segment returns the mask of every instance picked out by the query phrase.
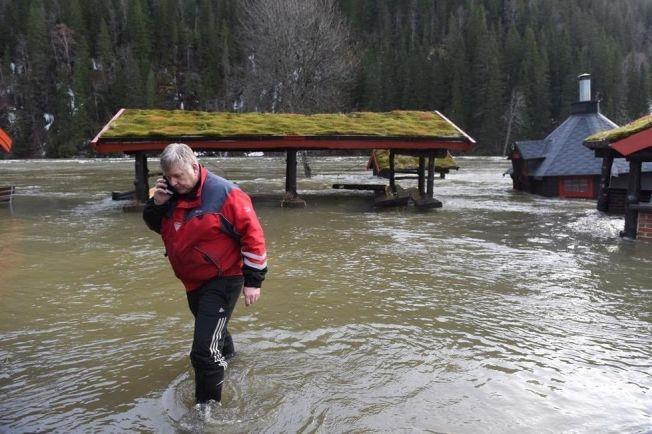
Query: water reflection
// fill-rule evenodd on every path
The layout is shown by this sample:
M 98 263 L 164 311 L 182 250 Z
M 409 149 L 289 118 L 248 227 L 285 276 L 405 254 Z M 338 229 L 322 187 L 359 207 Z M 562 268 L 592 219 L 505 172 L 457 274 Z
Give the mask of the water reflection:
M 19 187 L 12 211 L 0 207 L 0 251 L 3 255 L 0 318 L 0 424 L 9 431 L 67 430 L 202 430 L 218 432 L 341 431 L 392 431 L 427 430 L 451 432 L 643 431 L 649 428 L 651 402 L 649 397 L 652 245 L 618 240 L 622 219 L 597 214 L 591 202 L 545 199 L 513 192 L 507 179 L 500 176 L 506 163 L 496 158 L 460 159 L 462 170 L 435 184 L 445 208 L 424 214 L 413 209 L 373 211 L 369 194 L 329 190 L 333 182 L 373 182 L 360 158 L 324 158 L 313 162 L 315 178 L 298 183 L 310 206 L 302 210 L 284 210 L 266 202 L 257 206 L 269 240 L 270 272 L 261 303 L 250 310 L 238 305 L 232 325 L 239 353 L 227 373 L 226 400 L 206 424 L 192 418 L 192 386 L 187 357 L 193 328 L 184 295 L 166 263 L 159 238 L 145 229 L 138 215 L 121 213 L 120 204 L 109 200 L 109 191 L 130 188 L 134 163 L 128 160 L 0 162 L 0 178 Z M 282 159 L 208 159 L 207 165 L 238 181 L 247 191 L 282 192 L 284 171 Z

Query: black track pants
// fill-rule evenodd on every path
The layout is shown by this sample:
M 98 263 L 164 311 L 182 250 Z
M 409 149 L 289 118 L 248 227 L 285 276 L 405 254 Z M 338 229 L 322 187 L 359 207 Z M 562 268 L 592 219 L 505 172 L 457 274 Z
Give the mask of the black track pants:
M 195 372 L 195 393 L 197 402 L 202 403 L 212 399 L 216 401 L 221 401 L 222 384 L 224 379 L 224 373 L 227 363 L 224 356 L 234 352 L 233 342 L 227 328 L 227 324 L 241 292 L 243 285 L 243 277 L 223 277 L 209 281 L 197 289 L 187 293 L 190 308 L 195 318 L 195 322 L 193 342 L 190 358 Z

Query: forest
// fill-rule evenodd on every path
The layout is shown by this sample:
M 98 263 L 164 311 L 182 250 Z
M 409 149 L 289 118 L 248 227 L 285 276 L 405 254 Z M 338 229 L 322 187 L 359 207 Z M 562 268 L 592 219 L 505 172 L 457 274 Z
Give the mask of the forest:
M 578 99 L 577 75 L 591 73 L 593 98 L 600 101 L 601 112 L 619 125 L 650 112 L 652 85 L 652 0 L 121 0 L 0 0 L 0 125 L 14 140 L 13 158 L 93 156 L 89 142 L 120 107 L 218 111 L 260 111 L 302 113 L 405 110 L 439 110 L 477 140 L 476 154 L 501 155 L 514 139 L 541 139 L 567 118 L 571 103 Z

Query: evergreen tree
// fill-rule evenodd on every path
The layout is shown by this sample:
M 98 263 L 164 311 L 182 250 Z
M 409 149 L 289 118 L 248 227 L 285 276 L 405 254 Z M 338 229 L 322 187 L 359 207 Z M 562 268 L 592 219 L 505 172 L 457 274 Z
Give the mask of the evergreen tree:
M 450 115 L 455 122 L 463 128 L 467 128 L 470 123 L 466 102 L 468 100 L 469 67 L 466 56 L 466 46 L 462 26 L 464 21 L 464 17 L 460 9 L 455 17 L 454 15 L 450 21 L 450 28 L 446 45 L 446 61 L 448 65 L 451 94 L 451 99 L 449 109 Z
M 61 19 L 67 26 L 75 31 L 77 35 L 84 35 L 86 30 L 79 0 L 67 0 L 61 3 L 62 7 L 62 14 Z
M 150 65 L 151 40 L 150 39 L 146 14 L 140 0 L 130 0 L 128 3 L 129 10 L 127 16 L 127 29 L 130 49 L 133 56 L 133 60 L 138 64 L 138 78 L 141 82 L 139 88 L 143 88 Z M 134 76 L 133 80 L 137 80 Z
M 502 69 L 504 73 L 505 84 L 508 89 L 512 89 L 520 84 L 521 63 L 523 58 L 523 45 L 522 38 L 515 26 L 511 25 L 509 28 L 505 39 L 504 48 L 502 51 Z
M 504 125 L 502 116 L 505 110 L 503 94 L 503 86 L 499 62 L 499 52 L 497 38 L 493 31 L 488 31 L 483 39 L 479 43 L 477 56 L 475 62 L 477 66 L 474 71 L 474 82 L 476 86 L 475 105 L 473 109 L 474 117 L 474 123 L 473 130 L 477 132 L 478 139 L 484 153 L 497 154 L 501 152 Z
M 575 77 L 581 73 L 581 71 L 575 71 L 571 51 L 570 34 L 565 30 L 550 34 L 551 43 L 549 44 L 550 74 L 551 115 L 556 125 L 561 122 L 569 115 L 571 103 L 577 101 L 577 89 Z
M 75 100 L 75 105 L 73 111 L 73 121 L 76 134 L 72 134 L 69 144 L 65 151 L 73 153 L 85 148 L 92 137 L 95 125 L 91 121 L 89 114 L 91 106 L 91 98 L 92 89 L 90 77 L 91 65 L 91 60 L 87 42 L 82 38 L 78 43 L 74 70 L 73 89 Z
M 650 113 L 650 104 L 647 92 L 647 73 L 644 63 L 637 67 L 634 62 L 630 62 L 627 75 L 628 88 L 627 95 L 627 112 L 629 119 L 634 119 Z
M 100 24 L 100 28 L 97 43 L 97 53 L 103 74 L 103 81 L 106 83 L 112 81 L 112 77 L 115 69 L 115 55 L 111 38 L 109 34 L 108 26 L 105 20 L 103 19 Z
M 146 87 L 146 101 L 145 103 L 146 107 L 151 108 L 157 107 L 157 89 L 156 78 L 153 70 L 150 69 L 147 76 Z
M 19 117 L 20 133 L 13 152 L 19 156 L 32 156 L 39 155 L 44 152 L 47 140 L 46 131 L 44 127 L 44 116 L 49 106 L 49 97 L 48 93 L 49 83 L 48 69 L 49 67 L 48 38 L 43 5 L 41 1 L 36 0 L 31 3 L 27 20 L 26 51 L 24 55 L 24 61 L 25 73 L 20 80 L 19 93 L 22 97 L 22 109 Z
M 524 123 L 523 133 L 528 137 L 540 137 L 546 135 L 550 130 L 552 125 L 551 123 L 548 72 L 547 68 L 548 64 L 547 57 L 540 51 L 536 40 L 532 28 L 528 28 L 525 33 L 524 44 L 524 57 L 521 76 L 526 109 L 525 111 L 526 119 Z

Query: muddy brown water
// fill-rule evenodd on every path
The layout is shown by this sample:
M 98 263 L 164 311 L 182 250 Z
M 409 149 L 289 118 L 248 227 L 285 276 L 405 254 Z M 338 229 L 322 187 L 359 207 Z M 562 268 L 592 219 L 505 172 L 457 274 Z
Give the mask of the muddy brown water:
M 298 180 L 308 208 L 288 210 L 267 202 L 256 204 L 268 241 L 270 271 L 259 303 L 247 309 L 240 301 L 231 324 L 239 355 L 228 367 L 224 402 L 207 423 L 191 419 L 193 384 L 188 357 L 193 323 L 181 285 L 170 271 L 157 235 L 147 230 L 138 214 L 124 214 L 108 192 L 130 189 L 133 160 L 0 161 L 0 184 L 16 184 L 17 192 L 12 207 L 0 206 L 0 432 L 53 431 L 364 432 L 374 431 L 497 432 L 639 432 L 651 430 L 652 244 L 619 240 L 623 219 L 599 214 L 591 201 L 548 199 L 512 192 L 509 178 L 501 176 L 508 162 L 497 158 L 461 158 L 461 170 L 435 182 L 435 195 L 445 204 L 443 209 L 421 213 L 412 208 L 374 211 L 369 194 L 331 190 L 330 184 L 375 182 L 364 169 L 365 158 L 322 157 L 312 160 L 314 178 Z M 209 158 L 203 162 L 252 192 L 274 193 L 283 191 L 284 160 L 271 158 Z

